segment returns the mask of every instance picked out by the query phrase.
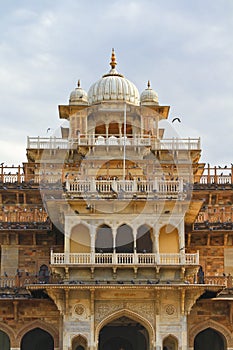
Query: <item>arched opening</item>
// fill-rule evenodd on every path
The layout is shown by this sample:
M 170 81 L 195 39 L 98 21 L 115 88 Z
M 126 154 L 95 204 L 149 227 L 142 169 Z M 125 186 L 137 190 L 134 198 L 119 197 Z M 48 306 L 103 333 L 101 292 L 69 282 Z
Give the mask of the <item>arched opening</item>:
M 36 328 L 28 332 L 23 336 L 20 349 L 23 350 L 54 350 L 54 341 L 52 336 L 47 332 L 39 328 Z
M 178 342 L 176 338 L 170 335 L 164 339 L 163 342 L 163 350 L 177 350 L 178 348 Z
M 99 345 L 98 350 L 145 350 L 149 348 L 149 336 L 147 331 L 144 326 L 137 322 L 127 317 L 123 316 L 111 322 L 102 328 L 99 335 Z
M 3 350 L 10 350 L 10 341 L 9 337 L 5 332 L 0 330 L 0 349 Z
M 119 124 L 115 122 L 112 122 L 109 124 L 108 133 L 109 136 L 114 135 L 119 137 Z
M 90 237 L 89 230 L 86 226 L 82 224 L 79 224 L 74 227 L 73 227 L 71 231 L 70 242 L 70 252 L 73 253 L 88 253 L 90 252 L 91 242 Z
M 87 342 L 86 338 L 85 338 L 80 335 L 76 336 L 78 337 L 73 338 L 72 343 L 72 350 L 86 350 L 87 348 Z
M 162 253 L 179 253 L 179 241 L 178 230 L 173 226 L 169 224 L 164 226 L 160 229 L 159 240 L 159 252 Z
M 152 236 L 153 238 L 153 229 L 147 226 L 148 225 L 143 225 L 138 228 L 136 240 L 136 248 L 138 253 L 152 253 L 153 249 Z
M 131 136 L 133 134 L 132 131 L 132 125 L 127 123 L 126 126 L 126 134 L 127 136 Z M 124 135 L 124 124 L 122 124 L 121 129 L 122 135 Z
M 48 283 L 49 281 L 49 269 L 47 265 L 44 264 L 40 266 L 39 273 L 39 281 L 42 282 Z
M 99 120 L 98 125 L 95 126 L 95 134 L 96 136 L 100 135 L 105 137 L 106 135 L 106 126 L 104 122 L 100 121 Z
M 112 253 L 113 251 L 113 239 L 112 232 L 111 228 L 107 225 L 104 224 L 97 228 L 95 244 L 95 252 L 98 253 L 102 253 L 100 252 L 107 253 Z
M 134 247 L 134 241 L 131 227 L 125 224 L 123 224 L 117 229 L 116 242 L 116 253 L 133 253 Z
M 226 341 L 224 336 L 222 334 L 211 328 L 208 328 L 198 333 L 194 340 L 194 350 L 225 350 L 227 349 L 226 345 Z

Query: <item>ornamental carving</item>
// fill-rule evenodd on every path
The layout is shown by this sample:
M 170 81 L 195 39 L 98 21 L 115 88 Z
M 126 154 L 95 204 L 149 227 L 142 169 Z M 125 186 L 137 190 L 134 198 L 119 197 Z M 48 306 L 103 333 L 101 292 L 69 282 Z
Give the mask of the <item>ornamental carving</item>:
M 131 310 L 141 315 L 152 322 L 154 319 L 154 303 L 152 302 L 141 303 L 129 302 L 115 302 L 115 303 L 111 301 L 112 302 L 97 302 L 95 309 L 95 318 L 98 322 L 105 318 L 107 316 L 121 309 L 125 308 L 129 310 Z
M 81 304 L 76 304 L 74 307 L 74 312 L 79 316 L 83 315 L 85 311 L 85 307 Z
M 72 318 L 82 320 L 84 321 L 85 320 L 88 318 L 88 311 L 86 306 L 80 303 L 76 304 L 75 304 L 72 309 L 73 310 L 72 313 Z
M 111 302 L 100 302 L 96 304 L 95 311 L 95 316 L 96 320 L 100 321 L 101 320 L 112 313 L 118 310 L 123 308 L 123 302 L 115 302 L 117 303 Z
M 170 316 L 175 314 L 176 313 L 176 309 L 174 305 L 170 304 L 169 304 L 165 306 L 165 310 L 166 314 Z

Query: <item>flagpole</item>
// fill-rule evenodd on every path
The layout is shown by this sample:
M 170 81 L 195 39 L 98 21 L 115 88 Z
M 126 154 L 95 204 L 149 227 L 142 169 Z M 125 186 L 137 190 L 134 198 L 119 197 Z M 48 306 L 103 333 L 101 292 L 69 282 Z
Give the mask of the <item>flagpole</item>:
M 125 102 L 124 109 L 124 136 L 123 141 L 124 139 L 123 148 L 123 179 L 125 182 L 125 178 L 126 162 L 126 104 Z

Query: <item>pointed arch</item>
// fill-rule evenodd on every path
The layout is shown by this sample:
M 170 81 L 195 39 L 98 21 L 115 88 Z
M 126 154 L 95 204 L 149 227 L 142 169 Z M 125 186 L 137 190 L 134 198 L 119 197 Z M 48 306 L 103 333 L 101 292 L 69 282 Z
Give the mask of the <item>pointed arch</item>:
M 164 338 L 163 341 L 163 350 L 169 349 L 170 350 L 178 350 L 178 341 L 177 337 L 173 336 L 175 335 L 170 334 Z
M 104 319 L 97 324 L 95 332 L 95 340 L 97 343 L 99 335 L 99 334 L 102 328 L 109 323 L 121 317 L 125 316 L 131 319 L 140 323 L 144 326 L 148 333 L 149 337 L 149 343 L 151 344 L 152 342 L 155 338 L 155 334 L 154 329 L 151 323 L 146 319 L 142 316 L 138 314 L 133 311 L 126 309 L 121 309 L 104 318 Z
M 16 337 L 16 334 L 13 329 L 6 324 L 5 324 L 1 322 L 0 323 L 0 330 L 7 334 L 10 339 L 10 343 L 12 347 L 12 343 L 13 345 Z
M 77 335 L 73 337 L 72 336 L 71 343 L 71 349 L 73 350 L 77 350 L 77 349 L 81 350 L 82 347 L 83 350 L 87 350 L 88 345 L 88 341 L 86 337 L 84 335 L 80 334 Z
M 40 320 L 35 320 L 23 326 L 19 331 L 16 338 L 18 343 L 21 343 L 23 336 L 30 331 L 34 329 L 39 328 L 48 333 L 51 335 L 54 341 L 54 348 L 59 347 L 59 333 L 57 329 L 53 326 Z
M 11 346 L 10 338 L 8 334 L 4 331 L 0 329 L 0 346 L 1 350 L 10 350 Z
M 227 328 L 221 324 L 212 320 L 207 320 L 203 322 L 200 322 L 196 325 L 190 329 L 189 334 L 189 341 L 190 347 L 193 347 L 195 337 L 202 331 L 208 328 L 211 328 L 221 334 L 225 337 L 227 343 L 227 347 L 233 347 L 233 342 L 232 335 L 228 328 Z

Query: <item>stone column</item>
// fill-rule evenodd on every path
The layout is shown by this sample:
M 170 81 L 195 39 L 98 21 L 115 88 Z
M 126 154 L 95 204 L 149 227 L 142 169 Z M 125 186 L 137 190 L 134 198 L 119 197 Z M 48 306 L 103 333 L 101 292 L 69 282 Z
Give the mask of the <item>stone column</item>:
M 115 255 L 116 251 L 116 240 L 117 228 L 115 227 L 112 228 L 113 242 L 113 252 Z
M 91 310 L 90 320 L 91 324 L 90 341 L 90 345 L 89 349 L 92 350 L 96 349 L 95 348 L 95 291 L 93 290 L 90 291 L 91 297 L 90 295 L 91 306 Z
M 90 229 L 91 245 L 90 249 L 91 255 L 91 263 L 94 264 L 95 262 L 95 240 L 96 228 L 93 226 L 91 226 Z
M 155 349 L 157 350 L 161 350 L 162 347 L 161 346 L 160 328 L 160 316 L 158 315 L 156 315 L 156 334 Z
M 188 316 L 185 315 L 181 316 L 181 344 L 182 342 L 181 346 L 181 350 L 184 350 L 188 349 L 188 340 L 187 323 L 187 317 Z

